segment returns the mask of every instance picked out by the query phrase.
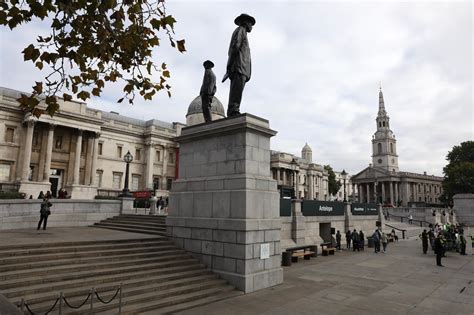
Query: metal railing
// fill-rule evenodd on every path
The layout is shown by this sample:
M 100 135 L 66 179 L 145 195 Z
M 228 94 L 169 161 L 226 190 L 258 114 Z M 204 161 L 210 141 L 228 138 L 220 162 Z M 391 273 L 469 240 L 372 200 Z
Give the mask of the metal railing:
M 418 222 L 421 228 L 422 226 L 423 228 L 423 224 L 425 224 L 425 227 L 428 227 L 433 224 L 429 222 L 424 220 L 415 219 L 411 219 L 412 222 Z M 404 222 L 404 220 L 408 221 L 409 223 L 410 219 L 405 216 L 402 216 L 389 214 L 387 217 L 390 218 L 392 217 L 399 218 L 402 223 Z
M 405 239 L 405 234 L 406 230 L 405 229 L 401 229 L 399 228 L 386 223 L 384 224 L 389 227 L 398 231 L 402 232 L 402 239 Z
M 50 314 L 56 307 L 58 304 L 58 314 L 62 315 L 64 310 L 63 308 L 68 307 L 72 309 L 78 309 L 82 307 L 89 301 L 90 304 L 89 309 L 89 314 L 93 314 L 94 304 L 94 295 L 100 303 L 105 304 L 110 304 L 118 295 L 118 314 L 121 315 L 122 311 L 122 284 L 120 284 L 112 297 L 107 301 L 103 300 L 99 295 L 95 288 L 91 288 L 87 296 L 83 302 L 78 305 L 72 305 L 67 299 L 65 294 L 61 291 L 58 297 L 48 311 L 43 314 L 46 315 Z M 24 298 L 22 298 L 19 307 L 23 314 L 26 310 L 30 315 L 38 315 L 41 313 L 37 313 L 32 310 Z

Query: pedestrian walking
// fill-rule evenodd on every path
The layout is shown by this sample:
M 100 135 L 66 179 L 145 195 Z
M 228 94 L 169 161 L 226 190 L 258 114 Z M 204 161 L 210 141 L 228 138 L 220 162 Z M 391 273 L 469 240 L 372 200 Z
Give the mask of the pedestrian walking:
M 380 251 L 380 237 L 378 231 L 379 230 L 374 230 L 376 231 L 372 234 L 372 238 L 374 242 L 374 252 L 377 253 Z
M 360 251 L 359 246 L 359 235 L 356 230 L 357 229 L 354 229 L 352 235 L 351 234 L 353 246 L 353 251 Z
M 434 248 L 436 255 L 436 260 L 437 266 L 439 266 L 444 267 L 441 262 L 442 256 L 443 256 L 444 248 L 443 243 L 441 238 L 441 234 L 438 234 L 438 235 L 435 240 L 434 244 Z
M 388 240 L 388 239 L 387 235 L 383 232 L 382 231 L 381 240 L 383 248 L 383 253 L 385 253 L 387 248 Z
M 413 218 L 413 217 L 410 213 L 409 218 L 409 224 L 412 224 Z
M 429 242 L 432 250 L 434 250 L 434 243 L 435 237 L 434 232 L 432 227 L 428 233 Z
M 423 253 L 426 254 L 428 249 L 428 234 L 425 228 L 424 230 L 420 236 L 418 237 L 420 237 L 422 241 L 422 245 Z
M 346 248 L 349 249 L 351 248 L 351 233 L 349 229 L 346 233 Z
M 339 230 L 337 230 L 336 237 L 336 249 L 340 251 L 341 251 L 341 234 Z
M 40 211 L 40 219 L 38 223 L 37 230 L 39 230 L 41 226 L 42 222 L 43 224 L 43 230 L 47 229 L 46 228 L 48 218 L 51 213 L 50 208 L 52 205 L 49 201 L 49 199 L 48 198 L 44 198 L 42 204 L 41 202 Z
M 362 230 L 360 230 L 359 235 L 359 246 L 360 250 L 364 251 L 364 238 L 365 236 Z
M 465 238 L 463 233 L 460 233 L 460 255 L 467 255 L 466 252 L 466 242 L 467 244 L 466 238 Z

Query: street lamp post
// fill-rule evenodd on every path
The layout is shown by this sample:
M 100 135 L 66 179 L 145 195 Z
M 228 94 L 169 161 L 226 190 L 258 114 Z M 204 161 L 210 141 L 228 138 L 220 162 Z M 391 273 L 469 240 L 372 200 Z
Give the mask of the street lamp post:
M 343 168 L 343 170 L 341 174 L 342 178 L 343 178 L 344 194 L 344 200 L 342 201 L 347 202 L 346 193 L 346 178 L 348 174 Z
M 129 151 L 124 155 L 123 159 L 126 163 L 126 170 L 125 177 L 124 188 L 121 195 L 123 197 L 130 197 L 132 196 L 129 190 L 129 164 L 133 161 L 133 157 Z
M 296 199 L 298 198 L 297 194 L 297 190 L 298 188 L 296 184 L 297 178 L 296 179 L 297 174 L 296 170 L 298 165 L 294 157 L 290 163 L 292 171 L 293 183 L 292 182 L 293 188 L 293 198 Z

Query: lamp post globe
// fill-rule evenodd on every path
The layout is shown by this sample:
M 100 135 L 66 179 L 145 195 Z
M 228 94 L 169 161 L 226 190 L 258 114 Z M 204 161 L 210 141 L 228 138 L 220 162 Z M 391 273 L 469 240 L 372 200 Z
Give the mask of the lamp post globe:
M 345 170 L 344 168 L 343 171 L 341 173 L 342 179 L 343 177 L 344 195 L 344 200 L 342 201 L 347 202 L 346 193 L 346 178 L 348 174 Z
M 123 197 L 131 197 L 132 195 L 129 190 L 129 164 L 133 161 L 133 157 L 132 155 L 128 150 L 127 152 L 124 156 L 123 159 L 126 163 L 126 170 L 125 175 L 124 188 L 121 195 Z

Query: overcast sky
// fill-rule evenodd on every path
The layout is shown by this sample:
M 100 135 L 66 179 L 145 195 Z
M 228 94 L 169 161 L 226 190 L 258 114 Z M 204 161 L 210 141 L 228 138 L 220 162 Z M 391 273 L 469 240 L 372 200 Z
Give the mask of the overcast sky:
M 166 61 L 171 71 L 172 98 L 156 97 L 151 103 L 138 99 L 135 105 L 117 104 L 121 88 L 108 87 L 102 97 L 90 100 L 88 106 L 146 120 L 153 118 L 171 122 L 175 121 L 184 122 L 188 105 L 199 93 L 203 73 L 202 62 L 207 59 L 214 61 L 218 82 L 216 95 L 226 108 L 230 81 L 219 83 L 225 71 L 229 41 L 235 27 L 233 19 L 243 12 L 254 16 L 257 22 L 249 36 L 252 59 L 252 77 L 245 89 L 240 110 L 268 119 L 272 128 L 279 132 L 271 141 L 271 149 L 287 152 L 301 156 L 301 149 L 307 141 L 313 151 L 313 163 L 331 164 L 336 171 L 344 169 L 353 175 L 371 163 L 371 139 L 376 129 L 375 119 L 377 114 L 379 84 L 381 83 L 392 129 L 396 136 L 400 170 L 441 175 L 447 152 L 455 145 L 474 138 L 473 93 L 473 7 L 470 1 L 435 2 L 431 1 L 369 1 L 178 1 L 168 1 L 167 9 L 179 22 L 175 25 L 176 37 L 186 39 L 187 53 L 181 54 L 170 48 L 163 46 L 156 51 L 155 62 Z M 39 35 L 48 35 L 49 25 L 36 23 L 24 26 L 13 32 L 1 29 L 0 72 L 0 86 L 30 92 L 33 81 L 42 78 L 31 63 L 24 63 L 20 52 Z

